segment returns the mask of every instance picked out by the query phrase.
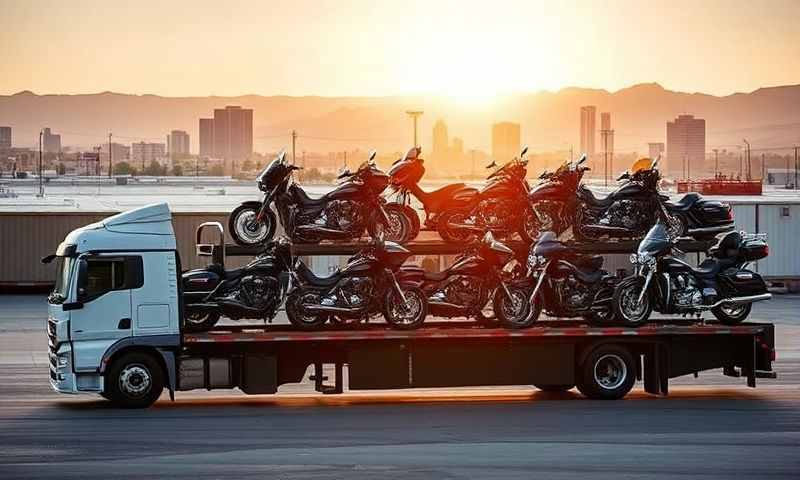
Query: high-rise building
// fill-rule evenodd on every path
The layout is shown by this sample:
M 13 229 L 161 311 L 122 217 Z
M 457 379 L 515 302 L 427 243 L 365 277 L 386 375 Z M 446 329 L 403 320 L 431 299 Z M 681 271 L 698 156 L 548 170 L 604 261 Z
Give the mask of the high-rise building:
M 441 174 L 448 160 L 449 154 L 449 140 L 447 127 L 443 120 L 439 119 L 434 125 L 433 130 L 431 161 L 430 169 L 434 172 L 431 173 Z
M 154 143 L 138 142 L 131 145 L 130 159 L 134 167 L 143 169 L 150 165 L 153 160 L 161 164 L 166 156 L 166 148 L 164 143 Z
M 502 122 L 492 125 L 492 155 L 494 160 L 499 164 L 507 162 L 518 156 L 520 152 L 520 124 L 509 122 Z
M 705 137 L 706 129 L 705 120 L 696 118 L 692 115 L 679 115 L 673 122 L 667 122 L 666 134 L 667 140 L 667 165 L 666 169 L 667 175 L 676 178 L 691 178 L 693 172 L 700 173 L 705 160 Z
M 584 106 L 580 108 L 580 146 L 581 152 L 586 154 L 590 157 L 595 154 L 595 137 L 596 115 L 596 106 Z M 610 115 L 609 117 L 609 124 L 610 122 Z
M 208 118 L 201 118 L 199 121 L 199 155 L 205 157 L 214 157 L 214 119 Z
M 45 153 L 60 153 L 61 149 L 61 136 L 57 134 L 53 134 L 50 128 L 44 128 L 42 135 L 42 148 Z
M 225 159 L 228 173 L 235 173 L 242 161 L 250 157 L 253 151 L 253 109 L 244 109 L 239 106 L 226 106 L 226 109 L 214 109 L 214 157 Z
M 12 128 L 9 126 L 0 126 L 0 149 L 12 149 Z
M 660 155 L 662 155 L 665 150 L 665 144 L 662 142 L 655 142 L 651 143 L 648 143 L 648 157 L 652 159 L 656 158 Z
M 177 156 L 184 156 L 190 154 L 190 138 L 187 132 L 180 130 L 172 130 L 170 134 L 167 137 L 167 146 L 169 155 L 174 158 Z

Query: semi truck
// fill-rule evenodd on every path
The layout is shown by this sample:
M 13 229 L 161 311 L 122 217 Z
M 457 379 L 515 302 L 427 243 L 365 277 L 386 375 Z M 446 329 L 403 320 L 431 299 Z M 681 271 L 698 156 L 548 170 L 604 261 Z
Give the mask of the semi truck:
M 577 387 L 587 398 L 616 400 L 625 396 L 638 380 L 650 394 L 667 395 L 669 378 L 720 368 L 724 375 L 746 378 L 748 386 L 755 387 L 757 378 L 774 378 L 774 326 L 755 322 L 731 326 L 674 319 L 654 322 L 640 328 L 592 327 L 575 320 L 545 320 L 526 330 L 491 328 L 465 322 L 431 322 L 418 331 L 394 331 L 384 325 L 370 324 L 349 330 L 336 329 L 308 332 L 294 330 L 290 325 L 220 326 L 208 332 L 187 332 L 183 327 L 181 264 L 168 205 L 161 203 L 127 211 L 70 232 L 46 262 L 57 261 L 56 285 L 48 298 L 47 330 L 51 385 L 58 393 L 96 393 L 122 407 L 143 408 L 152 405 L 167 390 L 172 401 L 176 392 L 198 389 L 238 389 L 247 394 L 276 394 L 281 385 L 303 381 L 310 366 L 316 391 L 324 393 L 343 393 L 345 382 L 349 390 L 529 385 L 548 391 L 562 391 Z M 220 250 L 198 244 L 198 253 L 212 254 Z M 323 372 L 333 371 L 332 384 Z M 216 262 L 224 262 L 224 255 L 215 255 Z

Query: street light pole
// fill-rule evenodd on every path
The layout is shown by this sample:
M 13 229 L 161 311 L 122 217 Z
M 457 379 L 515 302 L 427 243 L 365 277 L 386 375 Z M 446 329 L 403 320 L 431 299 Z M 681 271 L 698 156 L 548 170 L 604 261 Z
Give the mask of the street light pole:
M 419 146 L 418 142 L 417 127 L 417 120 L 424 112 L 420 110 L 410 110 L 405 112 L 412 118 L 413 122 L 413 136 L 414 148 Z

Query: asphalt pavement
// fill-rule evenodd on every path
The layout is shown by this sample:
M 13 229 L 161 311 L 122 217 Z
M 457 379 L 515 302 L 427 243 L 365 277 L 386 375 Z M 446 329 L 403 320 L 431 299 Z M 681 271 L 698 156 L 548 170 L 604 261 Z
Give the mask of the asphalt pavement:
M 754 320 L 775 322 L 778 379 L 759 379 L 757 389 L 747 388 L 744 380 L 725 377 L 717 370 L 671 381 L 669 398 L 645 394 L 639 384 L 625 400 L 609 402 L 585 400 L 575 390 L 562 394 L 545 394 L 530 387 L 446 389 L 364 392 L 327 396 L 314 393 L 309 382 L 285 386 L 275 396 L 247 396 L 238 391 L 178 392 L 176 403 L 165 396 L 149 410 L 119 410 L 95 395 L 66 396 L 50 391 L 44 326 L 46 307 L 44 296 L 0 296 L 0 478 L 222 478 L 319 479 L 514 478 L 800 478 L 800 296 L 782 295 L 754 307 Z

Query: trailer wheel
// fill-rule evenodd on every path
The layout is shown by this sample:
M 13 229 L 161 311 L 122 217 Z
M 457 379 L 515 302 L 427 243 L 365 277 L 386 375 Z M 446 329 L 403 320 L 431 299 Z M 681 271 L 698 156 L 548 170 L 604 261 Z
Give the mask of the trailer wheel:
M 575 385 L 566 384 L 562 385 L 544 384 L 545 385 L 539 384 L 532 385 L 539 390 L 546 392 L 565 392 L 575 387 Z
M 635 382 L 636 370 L 633 357 L 628 350 L 617 345 L 602 345 L 593 350 L 580 367 L 578 378 L 577 387 L 582 394 L 591 399 L 612 400 L 623 398 L 632 388 Z
M 146 408 L 153 404 L 160 396 L 164 387 L 164 372 L 158 361 L 150 354 L 139 352 L 132 352 L 123 355 L 114 361 L 105 376 L 105 392 L 113 403 L 123 408 Z

